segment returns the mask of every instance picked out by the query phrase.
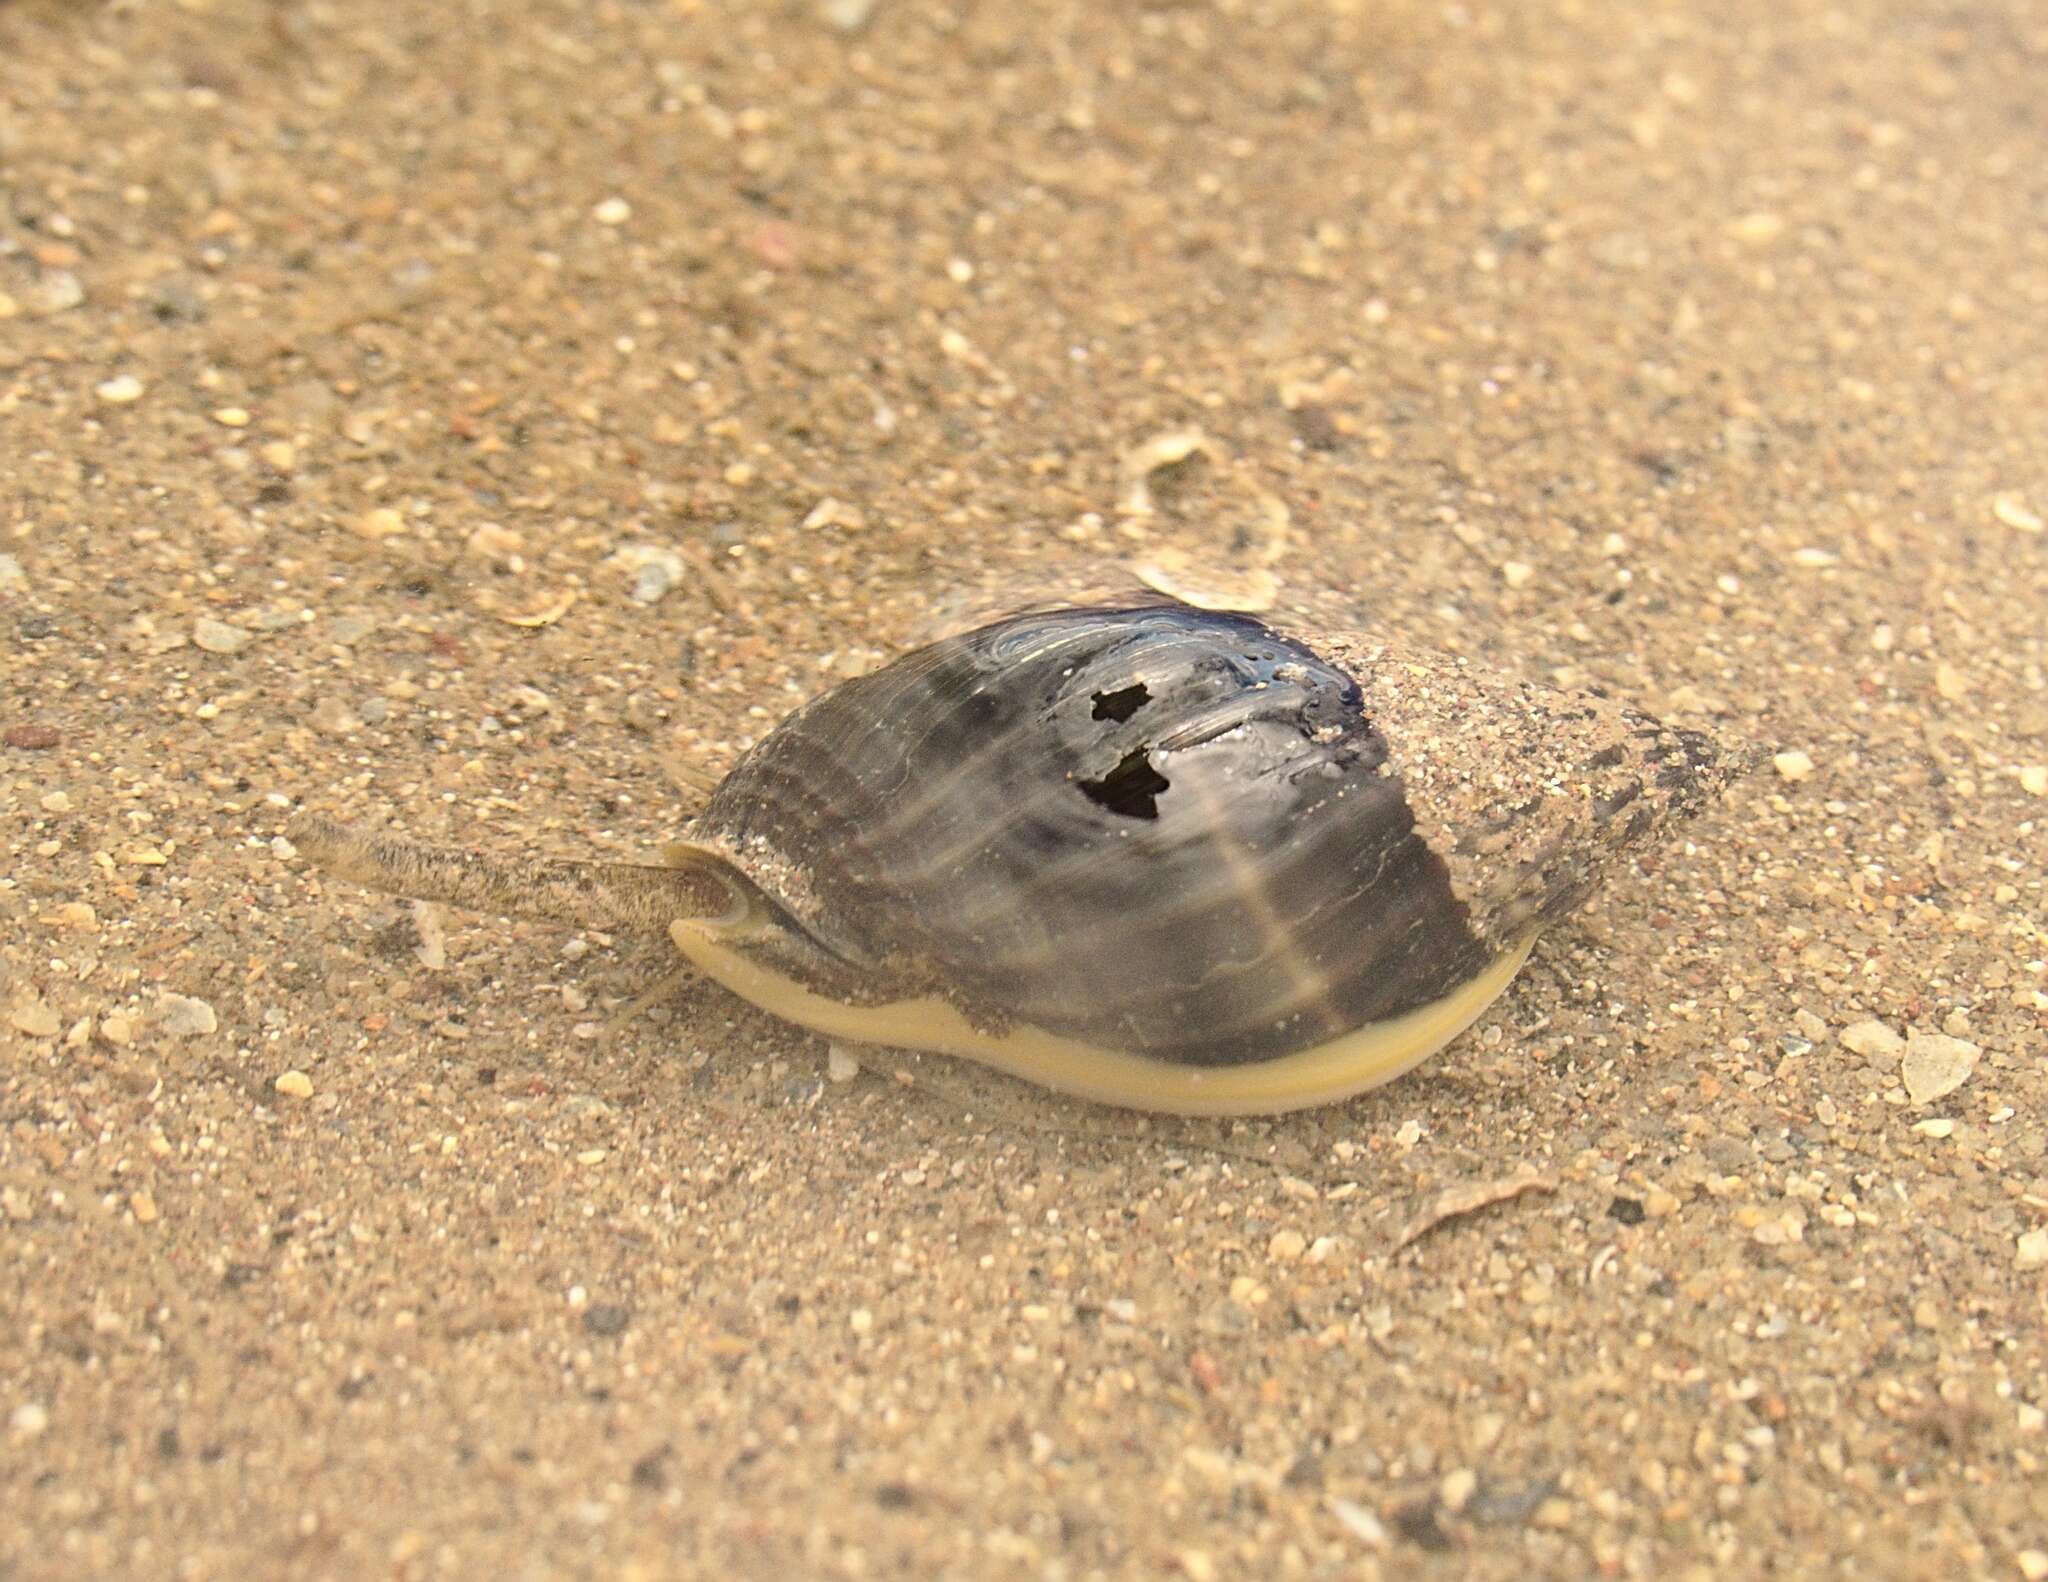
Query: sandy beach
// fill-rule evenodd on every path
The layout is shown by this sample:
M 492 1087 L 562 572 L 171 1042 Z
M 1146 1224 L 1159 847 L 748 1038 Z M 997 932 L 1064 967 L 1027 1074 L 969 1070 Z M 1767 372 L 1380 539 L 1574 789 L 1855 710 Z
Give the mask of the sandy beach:
M 1339 0 L 592 0 L 0 0 L 0 1578 L 1413 1579 L 2048 1579 L 2048 108 L 2048 6 Z M 937 1059 L 828 1046 L 692 976 L 625 1016 L 676 967 L 666 941 L 414 907 L 320 875 L 283 833 L 300 808 L 491 853 L 649 860 L 742 752 L 800 702 L 901 652 L 992 589 L 1122 568 L 1619 698 L 1762 751 L 1763 765 L 1556 927 L 1474 1031 L 1406 1078 L 1342 1105 L 1260 1120 L 1149 1118 L 1062 1099 Z

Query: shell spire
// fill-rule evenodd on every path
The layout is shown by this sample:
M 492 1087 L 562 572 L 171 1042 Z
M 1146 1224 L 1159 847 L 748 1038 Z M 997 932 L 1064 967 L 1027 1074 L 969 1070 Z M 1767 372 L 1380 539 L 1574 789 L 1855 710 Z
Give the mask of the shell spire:
M 1365 706 L 1389 741 L 1391 771 L 1399 776 L 1419 834 L 1444 863 L 1454 892 L 1480 934 L 1499 946 L 1554 923 L 1584 902 L 1616 860 L 1708 806 L 1726 786 L 1754 767 L 1755 754 L 1728 749 L 1704 732 L 1673 728 L 1637 709 L 1597 695 L 1512 679 L 1459 657 L 1403 645 L 1340 637 L 1318 639 L 1322 649 L 1359 680 Z

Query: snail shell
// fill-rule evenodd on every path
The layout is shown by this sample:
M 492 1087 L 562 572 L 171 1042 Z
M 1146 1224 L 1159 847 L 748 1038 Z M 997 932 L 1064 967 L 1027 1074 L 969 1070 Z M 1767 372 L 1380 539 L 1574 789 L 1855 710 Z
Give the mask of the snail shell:
M 321 823 L 294 831 L 306 853 L 381 889 L 580 920 L 665 926 L 686 959 L 754 1004 L 834 1037 L 962 1055 L 1057 1089 L 1124 1106 L 1189 1113 L 1270 1113 L 1340 1099 L 1392 1078 L 1452 1040 L 1507 986 L 1539 931 L 1581 903 L 1614 858 L 1707 803 L 1740 767 L 1708 739 L 1601 698 L 1513 681 L 1451 656 L 1343 634 L 1291 635 L 1247 615 L 1156 602 L 1032 611 L 933 642 L 798 709 L 736 764 L 661 868 L 557 863 L 501 874 L 470 856 L 358 838 Z

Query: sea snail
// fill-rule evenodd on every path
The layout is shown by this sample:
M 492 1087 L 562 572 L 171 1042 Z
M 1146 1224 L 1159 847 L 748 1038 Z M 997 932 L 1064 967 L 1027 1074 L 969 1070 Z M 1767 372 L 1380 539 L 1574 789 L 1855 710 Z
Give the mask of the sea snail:
M 292 828 L 300 851 L 340 875 L 392 893 L 605 928 L 664 930 L 691 964 L 750 1002 L 829 1037 L 964 1056 L 1052 1088 L 1125 1107 L 1195 1114 L 1273 1113 L 1342 1099 L 1391 1079 L 1452 1041 L 1507 986 L 1541 930 L 1584 901 L 1610 862 L 1706 804 L 1745 764 L 1709 739 L 1597 696 L 1513 681 L 1462 659 L 1354 635 L 1287 633 L 1246 614 L 1128 601 L 1021 613 L 930 644 L 803 705 L 739 760 L 659 866 L 569 862 L 506 863 L 359 834 L 308 816 Z

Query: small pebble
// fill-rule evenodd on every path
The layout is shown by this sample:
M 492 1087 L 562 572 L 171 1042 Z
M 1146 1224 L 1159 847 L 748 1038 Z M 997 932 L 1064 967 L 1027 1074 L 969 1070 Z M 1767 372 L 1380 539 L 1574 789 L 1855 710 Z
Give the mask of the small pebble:
M 2019 495 L 2007 492 L 1996 497 L 1992 509 L 1994 517 L 2005 525 L 2024 532 L 2038 534 L 2044 531 L 2044 519 L 2029 507 Z
M 1786 226 L 1784 218 L 1774 213 L 1757 210 L 1730 221 L 1725 231 L 1731 239 L 1749 245 L 1764 245 L 1774 240 L 1782 234 Z
M 1291 1262 L 1300 1258 L 1306 1250 L 1308 1240 L 1301 1232 L 1291 1229 L 1282 1229 L 1270 1238 L 1267 1250 L 1269 1257 L 1275 1261 Z
M 593 207 L 592 216 L 598 223 L 610 227 L 622 226 L 632 215 L 632 205 L 622 198 L 615 196 L 605 199 Z
M 380 539 L 402 534 L 406 528 L 405 520 L 401 513 L 389 507 L 380 507 L 367 512 L 357 521 L 357 532 L 365 538 Z
M 19 559 L 11 554 L 0 554 L 0 593 L 15 592 L 26 589 L 28 585 L 27 574 Z
M 201 617 L 195 622 L 193 640 L 196 646 L 207 652 L 219 655 L 231 655 L 242 651 L 254 638 L 254 633 L 210 617 Z
M 214 421 L 222 426 L 237 429 L 248 427 L 252 420 L 251 412 L 238 407 L 225 407 L 216 410 L 211 414 Z
M 850 1082 L 858 1076 L 861 1070 L 860 1064 L 850 1051 L 840 1044 L 834 1043 L 828 1046 L 828 1059 L 827 1076 L 831 1082 L 839 1084 Z
M 866 517 L 856 508 L 829 496 L 820 500 L 804 518 L 801 525 L 804 529 L 814 531 L 834 526 L 855 532 L 866 526 Z
M 2015 1562 L 2024 1582 L 2048 1582 L 2048 1551 L 2028 1549 L 2017 1552 Z
M 581 1322 L 587 1332 L 605 1338 L 617 1337 L 629 1327 L 632 1311 L 623 1305 L 615 1303 L 599 1303 L 591 1306 L 582 1314 Z
M 1349 1500 L 1333 1497 L 1328 1501 L 1331 1513 L 1353 1538 L 1368 1548 L 1376 1550 L 1386 1548 L 1389 1535 L 1384 1525 L 1373 1512 Z
M 874 11 L 877 0 L 820 0 L 819 12 L 824 21 L 840 32 L 853 33 L 865 26 Z
M 675 577 L 669 566 L 658 560 L 651 559 L 641 565 L 630 594 L 636 603 L 651 605 L 660 601 L 673 588 Z
M 2019 784 L 2028 795 L 2039 797 L 2048 797 L 2048 765 L 2029 765 L 2021 768 L 2018 772 Z
M 15 1434 L 24 1439 L 31 1439 L 39 1436 L 49 1427 L 50 1417 L 47 1408 L 37 1402 L 25 1402 L 15 1408 L 10 1417 L 10 1425 Z
M 310 721 L 316 729 L 331 735 L 347 735 L 361 728 L 362 722 L 339 697 L 330 694 L 320 699 L 310 715 Z
M 1538 1528 L 1554 1530 L 1570 1525 L 1574 1510 L 1570 1501 L 1561 1497 L 1550 1497 L 1539 1504 L 1529 1518 L 1530 1524 Z
M 1852 1052 L 1869 1058 L 1890 1059 L 1899 1056 L 1905 1048 L 1905 1041 L 1883 1022 L 1868 1018 L 1844 1028 L 1839 1037 L 1842 1044 Z
M 16 1031 L 33 1038 L 54 1038 L 61 1029 L 61 1021 L 56 1011 L 43 1002 L 35 1002 L 15 1007 L 10 1016 L 10 1023 Z
M 114 1013 L 103 1018 L 99 1027 L 99 1035 L 106 1042 L 117 1047 L 125 1047 L 133 1043 L 134 1035 L 134 1025 L 132 1019 L 120 1013 Z
M 873 1312 L 864 1308 L 852 1310 L 849 1316 L 849 1326 L 855 1335 L 866 1335 L 872 1332 L 874 1322 Z
M 146 392 L 146 387 L 134 375 L 122 374 L 103 381 L 95 386 L 95 394 L 103 402 L 110 405 L 123 405 L 132 404 L 140 400 Z
M 159 1216 L 159 1212 L 152 1194 L 145 1190 L 138 1190 L 130 1197 L 130 1207 L 136 1221 L 141 1224 L 155 1223 Z
M 1532 582 L 1536 575 L 1536 568 L 1528 563 L 1509 560 L 1500 565 L 1500 573 L 1505 583 L 1512 589 L 1520 589 Z
M 45 750 L 57 746 L 61 740 L 61 734 L 55 727 L 44 724 L 25 724 L 8 727 L 3 736 L 7 745 L 24 750 Z
M 274 1080 L 273 1087 L 279 1094 L 299 1099 L 311 1098 L 315 1088 L 308 1074 L 295 1069 L 283 1072 Z
M 2020 1270 L 2032 1270 L 2048 1267 L 2048 1227 L 2024 1233 L 2017 1238 L 2015 1256 L 2015 1267 Z
M 41 316 L 51 316 L 71 310 L 84 303 L 85 293 L 79 278 L 69 270 L 54 270 L 47 273 L 31 286 L 21 301 L 29 313 Z
M 1907 1042 L 1901 1069 L 1901 1076 L 1910 1099 L 1917 1104 L 1930 1103 L 1956 1090 L 1968 1080 L 1982 1053 L 1979 1045 L 1944 1034 L 1916 1033 Z
M 1802 782 L 1812 775 L 1816 766 L 1813 759 L 1805 752 L 1797 749 L 1776 753 L 1773 758 L 1773 765 L 1780 777 L 1791 783 Z
M 209 1003 L 201 999 L 172 994 L 163 994 L 159 1001 L 157 1013 L 158 1026 L 165 1032 L 174 1036 L 188 1037 L 212 1034 L 217 1028 L 217 1015 Z

